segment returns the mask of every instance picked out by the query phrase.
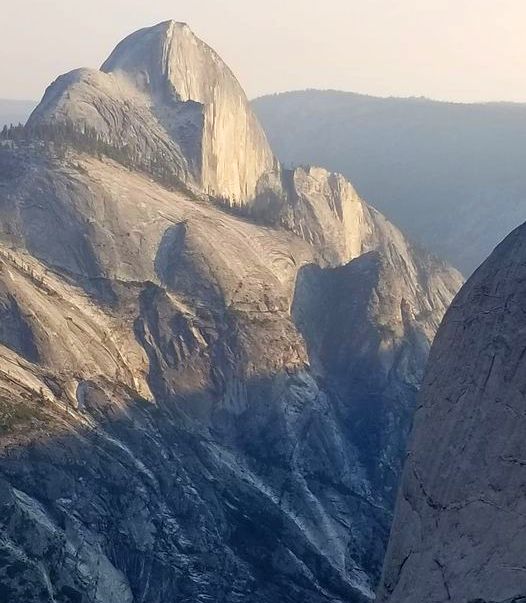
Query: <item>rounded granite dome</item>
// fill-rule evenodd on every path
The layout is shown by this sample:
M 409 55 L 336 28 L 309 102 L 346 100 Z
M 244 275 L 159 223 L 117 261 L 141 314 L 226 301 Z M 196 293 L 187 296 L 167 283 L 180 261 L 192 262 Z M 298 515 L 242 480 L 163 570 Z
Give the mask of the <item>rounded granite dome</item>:
M 99 131 L 109 143 L 134 149 L 151 159 L 160 158 L 178 166 L 178 174 L 183 181 L 190 182 L 204 193 L 224 199 L 231 205 L 245 205 L 255 198 L 259 184 L 265 175 L 275 170 L 277 164 L 264 133 L 253 112 L 243 90 L 231 71 L 213 50 L 193 34 L 187 24 L 167 21 L 151 27 L 142 29 L 132 34 L 119 43 L 99 71 L 83 70 L 80 78 L 59 78 L 48 90 L 40 106 L 35 111 L 29 123 L 68 121 Z

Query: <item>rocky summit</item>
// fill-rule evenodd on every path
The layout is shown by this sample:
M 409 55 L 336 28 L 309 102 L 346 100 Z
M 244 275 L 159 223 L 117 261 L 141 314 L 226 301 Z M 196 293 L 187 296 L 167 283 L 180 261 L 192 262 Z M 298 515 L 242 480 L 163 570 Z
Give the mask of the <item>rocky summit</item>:
M 156 161 L 170 164 L 175 174 L 185 182 L 211 195 L 226 198 L 234 205 L 244 205 L 255 197 L 258 184 L 264 176 L 275 168 L 276 162 L 262 129 L 252 111 L 241 87 L 231 72 L 214 51 L 194 35 L 186 24 L 169 21 L 136 32 L 121 42 L 99 70 L 79 69 L 58 78 L 47 90 L 42 101 L 30 118 L 29 125 L 69 121 L 85 129 L 91 129 L 113 145 L 124 146 L 141 157 L 142 161 Z
M 283 169 L 273 155 L 236 79 L 215 53 L 181 24 L 169 22 L 139 31 L 120 43 L 99 71 L 82 69 L 62 76 L 49 88 L 23 131 L 15 129 L 0 151 L 0 601 L 95 603 L 237 602 L 354 603 L 371 601 L 380 572 L 411 418 L 431 340 L 462 278 L 454 269 L 411 245 L 401 232 L 361 199 L 344 177 L 314 167 Z
M 432 349 L 415 420 L 414 434 L 404 472 L 378 600 L 382 603 L 462 602 L 473 603 L 520 603 L 526 600 L 526 480 L 525 407 L 526 371 L 524 361 L 526 278 L 526 224 L 509 235 L 463 287 L 447 313 Z

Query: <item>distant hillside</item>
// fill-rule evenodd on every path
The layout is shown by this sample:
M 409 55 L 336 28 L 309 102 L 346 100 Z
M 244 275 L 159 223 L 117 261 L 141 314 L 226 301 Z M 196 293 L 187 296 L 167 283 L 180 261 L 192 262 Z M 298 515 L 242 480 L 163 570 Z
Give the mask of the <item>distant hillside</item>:
M 525 169 L 526 105 L 501 103 L 483 104 L 459 104 L 438 102 L 420 98 L 401 99 L 389 98 L 384 99 L 344 92 L 310 90 L 263 97 L 252 102 L 275 151 L 283 162 L 316 164 L 341 172 L 352 180 L 358 191 L 413 237 L 469 274 L 510 230 L 526 220 L 526 173 Z
M 31 112 L 33 110 L 37 103 L 33 101 L 22 100 L 0 99 L 0 128 L 7 124 L 8 125 L 12 124 L 25 123 Z

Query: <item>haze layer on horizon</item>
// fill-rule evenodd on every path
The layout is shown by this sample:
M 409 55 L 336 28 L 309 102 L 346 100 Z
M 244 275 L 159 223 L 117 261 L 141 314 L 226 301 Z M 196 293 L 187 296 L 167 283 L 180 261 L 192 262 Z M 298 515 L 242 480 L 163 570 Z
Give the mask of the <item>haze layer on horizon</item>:
M 97 68 L 119 40 L 135 30 L 171 18 L 188 23 L 195 33 L 216 49 L 234 71 L 250 97 L 286 90 L 312 88 L 347 90 L 381 96 L 424 96 L 435 99 L 466 102 L 499 100 L 526 102 L 526 42 L 522 32 L 526 17 L 526 3 L 522 0 L 397 0 L 264 0 L 194 0 L 190 2 L 129 0 L 3 0 L 0 45 L 0 98 L 40 99 L 47 85 L 60 74 L 81 66 Z

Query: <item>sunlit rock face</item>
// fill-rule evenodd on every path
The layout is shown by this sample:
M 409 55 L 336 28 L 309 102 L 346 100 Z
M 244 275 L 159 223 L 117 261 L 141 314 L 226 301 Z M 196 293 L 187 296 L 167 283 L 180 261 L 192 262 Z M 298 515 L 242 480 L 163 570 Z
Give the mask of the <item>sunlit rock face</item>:
M 411 246 L 402 234 L 363 201 L 342 177 L 314 167 L 289 171 L 276 167 L 257 126 L 245 112 L 248 152 L 226 143 L 240 134 L 225 107 L 240 90 L 220 60 L 181 24 L 167 23 L 135 33 L 118 46 L 101 71 L 73 72 L 54 83 L 31 118 L 34 142 L 0 150 L 0 389 L 0 559 L 0 600 L 98 603 L 191 601 L 323 603 L 372 601 L 380 570 L 406 437 L 429 345 L 461 278 L 455 270 Z M 62 121 L 95 130 L 152 158 L 170 161 L 181 174 L 182 186 L 168 191 L 145 170 L 132 170 L 125 154 L 112 161 L 102 152 L 88 154 L 71 145 L 42 146 L 38 138 L 43 125 Z M 242 214 L 223 210 L 202 179 L 207 164 L 208 177 L 247 196 L 255 196 Z M 224 151 L 230 175 L 205 162 Z M 216 103 L 216 122 L 207 124 L 206 106 Z M 203 121 L 193 119 L 193 102 L 204 106 Z M 192 123 L 200 127 L 199 146 L 193 146 Z M 189 110 L 182 128 L 181 105 Z M 236 124 L 244 105 L 237 103 Z
M 85 69 L 75 71 L 61 77 L 49 87 L 42 102 L 30 118 L 30 125 L 66 120 L 82 124 L 100 133 L 109 141 L 119 146 L 129 146 L 147 159 L 173 163 L 175 174 L 212 196 L 222 198 L 229 205 L 242 206 L 250 202 L 255 196 L 258 183 L 265 174 L 278 168 L 264 134 L 249 105 L 244 92 L 230 70 L 215 52 L 193 34 L 186 24 L 168 21 L 155 26 L 137 31 L 121 42 L 102 66 L 100 71 Z
M 524 309 L 526 274 L 526 228 L 524 224 L 509 235 L 461 289 L 446 315 L 432 348 L 415 419 L 414 433 L 405 467 L 379 595 L 381 603 L 420 603 L 424 601 L 521 602 L 526 597 L 525 550 L 525 476 L 524 472 L 526 416 L 524 406 L 526 375 L 524 365 L 524 336 L 526 328 Z

